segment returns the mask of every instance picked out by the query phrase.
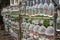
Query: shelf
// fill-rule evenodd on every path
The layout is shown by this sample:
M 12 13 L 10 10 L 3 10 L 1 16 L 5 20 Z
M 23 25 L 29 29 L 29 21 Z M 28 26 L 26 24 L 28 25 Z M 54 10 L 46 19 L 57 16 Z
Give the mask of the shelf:
M 30 17 L 26 15 L 27 16 L 23 16 L 23 17 L 28 18 L 35 18 L 46 19 L 53 19 L 53 17 L 45 16 L 40 15 L 32 16 Z
M 11 11 L 10 15 L 19 15 L 19 11 Z
M 6 15 L 6 13 L 10 15 L 10 20 L 8 20 L 9 23 L 5 25 L 9 25 L 11 30 L 12 30 L 11 34 L 13 34 L 11 35 L 17 38 L 18 36 L 18 32 L 22 32 L 21 31 L 19 28 L 22 26 L 19 26 L 19 22 L 15 22 L 17 21 L 19 21 L 17 20 L 22 18 L 19 18 L 19 16 L 23 18 L 22 19 L 25 18 L 30 18 L 33 20 L 31 21 L 35 21 L 33 19 L 40 19 L 38 20 L 43 19 L 49 19 L 50 22 L 50 19 L 54 19 L 54 17 L 49 15 L 40 14 L 32 15 L 23 15 L 26 14 L 30 14 L 28 13 L 24 13 L 23 10 L 21 14 L 20 11 L 21 12 L 19 7 L 18 9 L 19 6 L 17 5 L 12 5 L 11 7 L 10 5 L 10 10 L 5 12 Z M 29 31 L 31 30 L 28 31 L 27 29 L 28 32 L 26 32 L 26 30 L 22 29 L 23 30 L 27 33 L 29 33 L 29 34 L 31 33 Z M 28 20 L 30 22 L 28 23 L 32 23 L 30 21 L 32 20 Z M 29 37 L 30 36 L 32 35 L 29 35 Z M 58 31 L 60 31 L 59 29 Z M 19 14 L 20 13 L 20 16 Z M 40 22 L 40 21 L 39 20 L 39 22 Z M 35 22 L 35 23 L 36 23 L 37 22 Z M 48 22 L 47 21 L 47 23 L 48 23 Z M 45 22 L 45 24 L 46 24 L 46 23 Z M 39 23 L 39 25 L 40 25 L 40 24 Z M 18 31 L 17 32 L 17 30 L 18 30 Z M 21 34 L 20 33 L 20 35 L 21 35 Z M 17 8 L 16 8 L 16 7 L 17 7 Z

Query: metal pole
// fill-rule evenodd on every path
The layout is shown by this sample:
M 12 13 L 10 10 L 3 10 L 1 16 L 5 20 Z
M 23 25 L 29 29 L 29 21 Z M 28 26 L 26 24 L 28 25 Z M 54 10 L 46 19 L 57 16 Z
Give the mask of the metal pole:
M 58 13 L 57 15 L 57 10 L 55 10 L 54 19 L 54 40 L 56 40 L 56 31 L 57 23 L 57 19 Z
M 19 7 L 20 11 L 19 9 L 20 12 L 19 15 L 19 33 L 18 37 L 19 35 L 18 40 L 22 40 L 23 34 L 22 30 L 21 25 L 23 21 L 23 15 L 21 15 L 21 6 L 24 5 L 25 7 L 25 11 L 24 9 L 26 15 L 26 6 L 24 2 L 26 1 L 24 0 L 20 2 Z M 24 4 L 22 4 L 23 1 Z
M 22 31 L 21 26 L 22 20 L 21 9 L 20 8 L 22 5 L 20 1 L 19 8 L 20 9 L 19 12 L 20 10 L 19 17 L 19 31 L 18 36 L 18 40 L 22 40 L 22 36 L 23 36 L 21 29 Z
M 56 35 L 57 37 L 56 33 L 57 35 L 56 31 L 57 23 L 57 19 L 58 15 L 57 10 L 59 10 L 58 6 L 55 1 L 57 0 L 52 0 L 53 4 L 54 2 L 55 9 L 54 20 L 54 40 L 56 40 Z

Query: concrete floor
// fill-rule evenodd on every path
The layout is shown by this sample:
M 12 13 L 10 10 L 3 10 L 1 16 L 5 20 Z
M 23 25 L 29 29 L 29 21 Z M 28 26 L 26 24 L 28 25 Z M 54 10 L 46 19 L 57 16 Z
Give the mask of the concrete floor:
M 13 38 L 9 35 L 5 35 L 6 31 L 0 30 L 0 40 L 13 40 Z

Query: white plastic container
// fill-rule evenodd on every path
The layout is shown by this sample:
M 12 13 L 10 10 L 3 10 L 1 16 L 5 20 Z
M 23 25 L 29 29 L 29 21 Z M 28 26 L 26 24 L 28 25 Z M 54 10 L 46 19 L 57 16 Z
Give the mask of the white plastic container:
M 44 11 L 44 16 L 47 16 L 48 14 L 48 7 L 47 0 L 45 0 L 44 7 L 43 5 L 44 9 L 43 8 Z
M 29 6 L 29 16 L 31 16 L 31 6 Z
M 34 14 L 37 15 L 38 13 L 38 0 L 36 0 L 36 4 L 34 8 L 36 9 L 33 10 L 35 10 Z
M 42 0 L 40 0 L 40 4 L 38 6 L 38 14 L 42 15 L 43 13 L 43 7 Z
M 40 26 L 39 25 L 35 25 L 35 27 L 33 29 L 34 35 L 37 35 L 38 33 L 38 29 Z
M 34 13 L 34 6 L 33 8 L 34 4 L 34 1 L 31 1 L 32 4 L 31 9 L 31 14 L 33 17 Z
M 32 24 L 30 24 L 29 29 L 30 32 L 33 32 L 34 25 Z
M 24 15 L 24 9 L 23 11 L 24 7 L 23 5 L 21 8 L 21 15 Z
M 23 31 L 25 31 L 26 22 L 24 22 L 21 24 L 22 30 Z
M 33 0 L 33 4 L 32 8 L 33 14 L 32 14 L 34 17 L 35 7 L 35 2 Z
M 14 0 L 10 0 L 10 4 L 11 6 L 14 5 Z
M 48 35 L 54 35 L 54 28 L 51 26 L 49 26 L 46 30 L 45 34 Z
M 26 11 L 27 15 L 28 15 L 29 11 L 28 13 L 29 9 L 29 1 L 27 1 Z
M 26 23 L 25 29 L 28 34 L 29 32 L 29 27 L 30 23 Z
M 46 27 L 42 25 L 43 26 L 40 26 L 38 30 L 39 34 L 45 34 L 46 28 Z
M 46 40 L 55 40 L 53 39 L 54 35 L 54 28 L 51 26 L 49 26 L 46 30 L 45 35 L 46 33 Z
M 38 29 L 39 39 L 37 40 L 45 40 L 45 35 L 46 27 L 43 25 L 41 25 Z M 43 24 L 44 20 L 40 20 L 40 23 Z
M 42 26 L 39 27 L 38 32 L 40 34 L 39 37 L 40 35 L 39 40 L 45 40 L 45 35 L 46 27 L 42 25 Z
M 29 13 L 29 6 L 26 6 L 26 15 L 30 14 Z
M 49 15 L 52 16 L 54 15 L 54 6 L 52 2 L 52 0 L 50 0 L 49 9 Z

